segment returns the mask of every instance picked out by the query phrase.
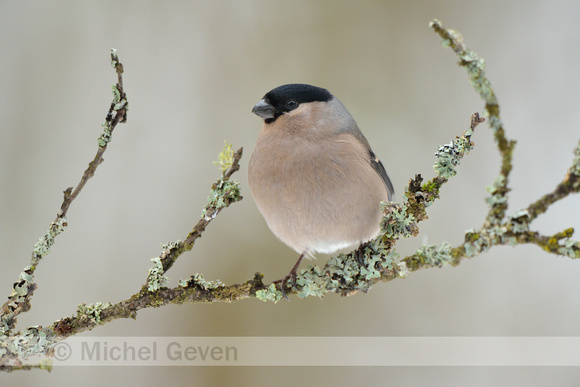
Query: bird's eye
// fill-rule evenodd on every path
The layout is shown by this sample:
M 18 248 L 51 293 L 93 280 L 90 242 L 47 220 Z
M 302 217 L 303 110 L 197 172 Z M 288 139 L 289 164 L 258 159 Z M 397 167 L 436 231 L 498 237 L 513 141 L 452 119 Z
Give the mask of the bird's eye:
M 298 105 L 298 103 L 294 100 L 290 100 L 286 103 L 286 107 L 291 110 L 296 108 Z

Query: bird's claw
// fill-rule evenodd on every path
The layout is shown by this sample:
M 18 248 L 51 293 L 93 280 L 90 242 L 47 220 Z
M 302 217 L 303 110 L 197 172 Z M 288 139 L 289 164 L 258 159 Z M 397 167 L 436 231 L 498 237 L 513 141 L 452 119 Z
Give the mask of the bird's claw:
M 297 275 L 295 271 L 291 271 L 288 275 L 278 280 L 272 282 L 275 284 L 279 284 L 279 289 L 285 299 L 289 301 L 289 299 L 287 295 L 285 290 L 287 282 L 291 279 L 291 289 L 296 286 L 296 275 Z

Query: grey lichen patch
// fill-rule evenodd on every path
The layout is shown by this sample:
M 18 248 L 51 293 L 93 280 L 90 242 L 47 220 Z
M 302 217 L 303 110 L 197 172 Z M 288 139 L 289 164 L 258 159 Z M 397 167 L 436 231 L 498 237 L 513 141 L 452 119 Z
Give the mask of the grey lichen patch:
M 503 125 L 500 118 L 496 115 L 495 114 L 491 115 L 490 116 L 490 112 L 486 110 L 485 113 L 488 119 L 488 124 L 492 129 L 495 133 L 503 127 Z
M 508 229 L 505 225 L 491 225 L 484 229 L 477 231 L 472 229 L 465 232 L 465 242 L 463 246 L 465 250 L 465 257 L 470 258 L 486 251 L 490 248 L 495 245 L 507 244 L 512 245 L 517 243 L 515 237 L 507 235 Z
M 154 263 L 153 267 L 148 269 L 148 275 L 147 280 L 148 290 L 151 292 L 156 291 L 167 285 L 168 278 L 164 275 L 164 271 L 160 256 L 150 259 Z
M 228 206 L 232 203 L 239 201 L 241 197 L 240 185 L 238 181 L 220 179 L 213 186 L 207 199 L 208 203 L 202 211 L 201 216 L 208 220 L 216 216 L 220 209 Z
M 418 226 L 415 217 L 409 212 L 406 204 L 399 204 L 391 203 L 387 204 L 381 203 L 383 214 L 384 212 L 380 225 L 381 233 L 388 239 L 397 239 L 401 237 L 406 238 L 411 236 L 415 236 L 418 232 Z
M 170 254 L 184 247 L 182 241 L 178 240 L 177 241 L 169 242 L 166 243 L 161 245 L 162 249 L 162 253 L 161 253 L 160 257 L 162 260 L 164 259 Z
M 78 318 L 82 319 L 87 318 L 97 324 L 101 323 L 101 315 L 102 311 L 112 306 L 109 302 L 101 303 L 103 302 L 97 302 L 90 304 L 82 304 L 78 305 L 76 313 Z
M 368 243 L 363 250 L 362 264 L 360 264 L 353 253 L 345 255 L 341 254 L 332 258 L 324 268 L 324 272 L 330 276 L 327 287 L 328 291 L 339 292 L 344 295 L 348 295 L 354 291 L 359 290 L 366 292 L 371 288 L 376 279 L 380 278 L 383 273 L 387 271 L 392 271 L 396 260 L 399 256 L 394 250 L 388 251 L 379 245 L 372 243 Z
M 422 266 L 441 267 L 453 261 L 452 250 L 452 246 L 445 242 L 438 245 L 428 245 L 422 247 L 416 251 L 415 255 L 420 261 Z
M 111 126 L 106 123 L 101 125 L 103 129 L 103 131 L 101 135 L 100 135 L 98 139 L 98 143 L 100 147 L 104 147 L 111 141 L 112 137 L 112 133 Z
M 332 280 L 329 274 L 326 273 L 317 266 L 309 265 L 306 269 L 302 270 L 296 281 L 297 288 L 299 289 L 298 295 L 301 299 L 310 296 L 315 296 L 322 298 L 324 294 L 328 292 L 327 287 Z
M 408 275 L 409 274 L 409 270 L 405 261 L 401 261 L 397 263 L 397 276 L 400 278 L 406 278 Z
M 12 292 L 6 305 L 8 309 L 7 313 L 3 313 L 0 320 L 1 324 L 0 327 L 13 327 L 14 321 L 14 316 L 12 312 L 21 308 L 25 310 L 29 307 L 28 303 L 30 297 L 37 286 L 34 282 L 34 271 L 39 263 L 50 251 L 51 246 L 55 243 L 55 238 L 66 229 L 68 224 L 65 217 L 60 217 L 51 223 L 47 231 L 34 246 L 30 265 L 26 266 L 19 276 L 18 281 L 14 283 Z
M 41 326 L 31 326 L 20 333 L 12 336 L 6 336 L 0 337 L 0 358 L 7 354 L 15 354 L 25 359 L 33 355 L 40 353 L 45 353 L 53 343 L 53 342 Z
M 32 273 L 31 266 L 26 266 L 23 272 L 21 272 L 19 276 L 19 280 L 14 284 L 13 291 L 12 295 L 15 295 L 19 297 L 24 297 L 29 293 L 29 289 L 33 282 L 33 277 L 30 273 Z
M 490 197 L 486 198 L 486 202 L 492 206 L 499 204 L 503 204 L 507 201 L 507 197 L 505 195 L 505 188 L 506 180 L 504 175 L 499 175 L 492 184 L 486 188 L 491 195 Z
M 358 253 L 340 254 L 331 258 L 323 268 L 311 265 L 304 269 L 296 279 L 296 286 L 299 297 L 304 298 L 310 296 L 315 296 L 322 298 L 327 292 L 334 292 L 349 295 L 358 291 L 368 292 L 374 283 L 386 272 L 394 272 L 395 262 L 400 256 L 394 251 L 388 251 L 375 241 L 371 241 L 365 247 L 360 258 L 362 265 L 357 258 Z
M 14 317 L 11 312 L 5 315 L 8 318 L 3 318 L 0 322 L 0 337 L 8 335 L 11 329 L 8 321 L 11 321 Z
M 113 99 L 111 106 L 111 109 L 108 115 L 104 124 L 102 124 L 103 131 L 98 139 L 98 143 L 100 147 L 105 147 L 112 139 L 112 132 L 113 128 L 112 124 L 113 120 L 112 112 L 117 112 L 123 108 L 126 112 L 129 108 L 129 105 L 127 99 L 123 97 L 117 85 L 112 85 Z
M 447 179 L 454 176 L 458 173 L 454 168 L 459 164 L 465 153 L 467 153 L 473 149 L 473 143 L 469 140 L 474 132 L 469 128 L 463 135 L 450 143 L 439 147 L 435 155 L 437 159 L 433 167 L 436 173 L 440 176 Z
M 194 286 L 200 289 L 205 290 L 212 290 L 225 287 L 225 284 L 221 281 L 219 279 L 214 281 L 208 281 L 204 279 L 204 274 L 197 273 L 189 277 L 191 278 L 187 280 L 179 279 L 179 286 L 185 288 Z
M 66 217 L 62 217 L 51 223 L 46 233 L 39 240 L 34 246 L 33 253 L 33 260 L 32 265 L 36 266 L 41 259 L 50 252 L 50 248 L 55 242 L 55 237 L 64 231 L 68 225 Z
M 443 29 L 441 22 L 437 19 L 433 19 L 429 24 L 429 27 L 434 29 L 438 31 Z M 447 32 L 451 35 L 449 36 L 454 36 L 455 40 L 461 41 L 462 39 L 460 34 L 456 31 L 451 29 L 447 29 Z M 444 47 L 450 47 L 452 43 L 452 42 L 451 38 L 446 38 L 442 36 L 442 40 L 441 45 Z
M 524 209 L 517 212 L 509 218 L 507 224 L 508 230 L 514 233 L 519 233 L 524 232 L 529 230 L 530 215 L 528 211 Z
M 268 288 L 256 291 L 256 298 L 265 302 L 267 301 L 271 301 L 275 303 L 279 302 L 283 297 L 283 295 L 281 291 L 276 288 L 275 284 L 272 283 Z
M 580 242 L 570 239 L 569 239 L 564 242 L 563 246 L 559 247 L 558 249 L 558 253 L 571 258 L 580 258 Z

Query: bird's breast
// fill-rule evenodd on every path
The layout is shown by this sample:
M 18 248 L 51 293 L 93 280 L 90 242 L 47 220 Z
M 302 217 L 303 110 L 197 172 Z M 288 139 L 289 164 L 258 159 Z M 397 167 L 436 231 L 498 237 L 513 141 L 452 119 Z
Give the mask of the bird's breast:
M 290 136 L 272 136 L 268 133 L 262 133 L 259 137 L 249 164 L 249 183 L 255 202 L 274 234 L 299 253 L 307 250 L 330 252 L 342 247 L 367 240 L 377 234 L 380 217 L 380 200 L 387 200 L 387 194 L 379 175 L 372 169 L 364 149 L 357 142 L 346 141 L 338 135 L 318 142 Z

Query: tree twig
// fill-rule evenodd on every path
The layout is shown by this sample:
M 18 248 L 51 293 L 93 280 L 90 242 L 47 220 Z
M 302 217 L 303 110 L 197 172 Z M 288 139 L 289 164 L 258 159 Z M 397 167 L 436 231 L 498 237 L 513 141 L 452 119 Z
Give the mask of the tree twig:
M 97 152 L 93 160 L 89 164 L 76 188 L 67 188 L 64 192 L 64 199 L 56 218 L 51 224 L 45 235 L 35 244 L 30 263 L 22 272 L 13 287 L 13 291 L 0 311 L 0 333 L 7 334 L 14 328 L 17 315 L 30 309 L 30 300 L 37 286 L 34 282 L 34 273 L 42 258 L 48 254 L 56 236 L 63 232 L 68 225 L 66 215 L 70 206 L 103 161 L 102 157 L 107 148 L 107 144 L 110 142 L 112 133 L 117 124 L 126 122 L 128 108 L 128 104 L 122 82 L 123 66 L 119 61 L 116 50 L 111 48 L 111 64 L 115 69 L 118 81 L 113 87 L 113 99 L 103 126 L 104 130 L 99 139 L 99 144 Z
M 509 190 L 509 176 L 512 169 L 512 162 L 513 152 L 516 142 L 507 138 L 503 124 L 500 117 L 500 108 L 495 94 L 485 72 L 485 62 L 476 53 L 465 46 L 461 34 L 454 30 L 444 28 L 439 20 L 435 19 L 430 24 L 431 28 L 441 37 L 443 45 L 451 48 L 459 59 L 458 64 L 467 70 L 471 85 L 485 102 L 485 114 L 488 118 L 489 124 L 493 131 L 495 140 L 502 159 L 500 175 L 491 195 L 505 199 L 491 203 L 490 209 L 487 220 L 490 224 L 498 224 L 504 219 L 507 208 L 507 194 Z

